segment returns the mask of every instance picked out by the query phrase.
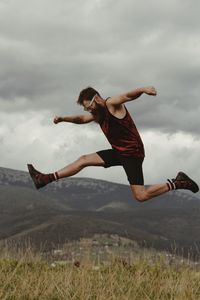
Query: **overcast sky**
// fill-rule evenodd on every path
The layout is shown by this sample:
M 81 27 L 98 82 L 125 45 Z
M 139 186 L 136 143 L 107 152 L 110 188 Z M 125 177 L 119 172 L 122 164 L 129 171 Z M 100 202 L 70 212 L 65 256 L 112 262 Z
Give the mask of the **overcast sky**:
M 67 123 L 53 125 L 53 118 L 57 115 L 63 116 L 84 113 L 76 103 L 80 90 L 90 85 L 97 89 L 104 98 L 142 86 L 151 85 L 156 86 L 158 97 L 142 96 L 126 105 L 136 122 L 146 148 L 146 158 L 144 164 L 145 183 L 149 184 L 161 182 L 176 175 L 179 170 L 184 171 L 200 183 L 199 155 L 200 151 L 199 119 L 200 113 L 199 97 L 200 89 L 200 23 L 199 18 L 200 0 L 122 0 L 72 0 L 0 0 L 0 166 L 26 171 L 26 164 L 31 163 L 39 170 L 46 173 L 58 170 L 82 155 L 111 147 L 96 123 L 78 125 Z M 98 178 L 115 182 L 128 183 L 122 167 L 106 169 L 99 167 L 87 167 L 77 175 Z

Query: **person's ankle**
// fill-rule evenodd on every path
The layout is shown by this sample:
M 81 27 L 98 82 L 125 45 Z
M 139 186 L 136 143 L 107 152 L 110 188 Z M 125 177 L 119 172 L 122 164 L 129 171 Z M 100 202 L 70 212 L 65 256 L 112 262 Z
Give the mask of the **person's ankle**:
M 60 179 L 58 173 L 59 172 L 55 172 L 53 173 L 55 181 L 58 181 Z

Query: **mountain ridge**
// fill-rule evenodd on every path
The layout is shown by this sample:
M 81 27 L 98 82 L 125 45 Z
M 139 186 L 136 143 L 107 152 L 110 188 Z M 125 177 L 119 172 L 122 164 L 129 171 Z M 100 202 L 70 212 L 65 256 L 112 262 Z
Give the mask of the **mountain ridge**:
M 1 244 L 8 240 L 22 245 L 26 239 L 30 239 L 38 248 L 41 243 L 45 243 L 47 248 L 50 249 L 52 245 L 61 244 L 68 240 L 79 239 L 84 236 L 85 237 L 91 236 L 97 233 L 104 234 L 104 233 L 115 234 L 130 238 L 140 243 L 162 249 L 170 248 L 172 244 L 176 241 L 178 250 L 183 249 L 185 251 L 191 248 L 194 255 L 198 255 L 197 247 L 200 243 L 199 233 L 200 227 L 199 215 L 200 211 L 200 200 L 192 194 L 176 191 L 170 192 L 144 203 L 140 203 L 134 200 L 129 186 L 102 180 L 76 177 L 77 178 L 67 178 L 51 184 L 40 190 L 36 190 L 30 177 L 28 172 L 4 168 L 0 167 L 0 236 Z

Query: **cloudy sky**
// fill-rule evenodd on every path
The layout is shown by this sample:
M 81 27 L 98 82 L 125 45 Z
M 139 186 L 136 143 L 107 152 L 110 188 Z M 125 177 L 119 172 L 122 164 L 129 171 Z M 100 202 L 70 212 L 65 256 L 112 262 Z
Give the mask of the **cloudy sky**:
M 199 18 L 200 4 L 199 0 L 122 0 L 11 0 L 0 0 L 0 146 L 0 166 L 26 171 L 26 164 L 31 163 L 38 169 L 46 173 L 58 170 L 82 155 L 110 147 L 97 124 L 92 123 L 81 125 L 67 123 L 53 124 L 54 116 L 82 114 L 82 108 L 76 104 L 79 91 L 89 85 L 97 89 L 104 98 L 128 91 L 137 87 L 148 85 L 154 85 L 158 92 L 157 97 L 143 96 L 127 105 L 139 129 L 146 148 L 146 158 L 144 163 L 145 183 L 149 184 L 161 182 L 167 178 L 174 177 L 179 170 L 185 171 L 200 183 L 199 155 L 200 151 L 199 117 L 200 113 L 199 97 L 200 89 L 200 23 Z M 88 167 L 81 171 L 78 176 L 99 178 L 122 183 L 128 183 L 122 167 L 106 169 L 99 167 Z

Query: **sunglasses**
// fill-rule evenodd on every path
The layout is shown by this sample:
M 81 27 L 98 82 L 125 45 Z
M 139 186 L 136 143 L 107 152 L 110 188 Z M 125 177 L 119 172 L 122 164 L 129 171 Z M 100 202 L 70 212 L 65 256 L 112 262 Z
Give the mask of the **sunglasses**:
M 86 111 L 90 110 L 90 108 L 92 105 L 97 95 L 98 94 L 95 94 L 87 107 L 84 107 L 85 112 Z

